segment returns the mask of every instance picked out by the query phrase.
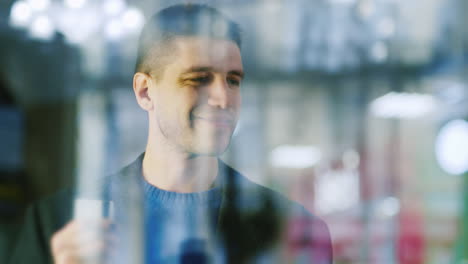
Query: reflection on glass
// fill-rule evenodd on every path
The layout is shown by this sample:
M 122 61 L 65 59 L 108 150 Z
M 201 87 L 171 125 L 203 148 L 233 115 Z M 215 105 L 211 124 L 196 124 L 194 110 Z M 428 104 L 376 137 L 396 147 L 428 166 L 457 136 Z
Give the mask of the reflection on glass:
M 404 1 L 373 0 L 287 1 L 241 1 L 13 0 L 0 4 L 0 108 L 0 228 L 0 264 L 12 256 L 13 263 L 53 263 L 51 237 L 73 219 L 87 222 L 78 239 L 106 240 L 114 250 L 95 252 L 84 262 L 135 263 L 329 263 L 332 250 L 334 263 L 463 263 L 468 257 L 467 223 L 467 128 L 466 43 L 468 39 L 464 10 L 468 7 L 464 0 Z M 186 8 L 182 17 L 172 10 L 149 28 L 144 26 L 156 11 L 179 4 Z M 179 149 L 185 150 L 185 162 L 173 162 Z M 215 7 L 217 11 L 201 8 L 199 2 Z M 155 49 L 149 48 L 163 40 L 172 39 Z M 171 177 L 178 171 L 183 177 Z

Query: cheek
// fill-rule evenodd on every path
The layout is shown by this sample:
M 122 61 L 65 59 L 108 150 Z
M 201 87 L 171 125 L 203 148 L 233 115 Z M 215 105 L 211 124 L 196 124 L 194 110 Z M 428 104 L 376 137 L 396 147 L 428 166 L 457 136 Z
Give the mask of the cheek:
M 159 104 L 164 105 L 166 109 L 178 110 L 179 109 L 184 109 L 196 103 L 197 97 L 196 91 L 193 91 L 193 89 L 184 87 L 167 87 L 166 89 L 162 89 L 158 92 L 157 96 Z
M 173 91 L 170 90 L 165 87 L 161 87 L 154 93 L 155 97 L 155 111 L 159 120 L 167 126 L 174 122 L 178 120 L 178 112 L 181 108 L 177 105 L 179 101 Z
M 173 107 L 174 114 L 176 114 L 179 121 L 184 123 L 189 122 L 191 113 L 199 104 L 198 100 L 199 100 L 198 94 L 194 91 L 193 90 L 192 92 L 190 88 L 188 88 L 183 91 L 173 96 L 172 99 L 171 103 Z
M 242 99 L 240 93 L 241 92 L 237 90 L 236 92 L 235 90 L 231 96 L 231 100 L 233 108 L 238 112 L 240 109 L 242 103 Z
M 242 102 L 242 100 L 241 95 L 239 90 L 236 95 L 238 96 L 236 96 L 237 100 L 236 101 L 238 106 L 240 106 Z

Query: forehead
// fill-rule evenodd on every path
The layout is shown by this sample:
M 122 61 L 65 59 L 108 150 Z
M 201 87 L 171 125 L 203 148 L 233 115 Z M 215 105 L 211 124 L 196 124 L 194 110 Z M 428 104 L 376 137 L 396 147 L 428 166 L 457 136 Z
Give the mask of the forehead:
M 177 61 L 182 68 L 189 68 L 195 66 L 203 66 L 210 67 L 227 72 L 233 70 L 242 70 L 242 61 L 239 47 L 234 42 L 227 40 L 207 38 L 208 37 L 179 37 L 174 40 L 174 43 L 177 47 L 178 52 Z

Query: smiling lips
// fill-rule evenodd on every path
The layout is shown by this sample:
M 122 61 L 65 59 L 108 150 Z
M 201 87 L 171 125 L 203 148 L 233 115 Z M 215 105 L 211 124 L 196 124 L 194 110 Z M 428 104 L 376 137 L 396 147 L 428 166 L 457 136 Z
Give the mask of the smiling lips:
M 197 119 L 211 124 L 217 127 L 231 127 L 233 123 L 233 121 L 231 118 L 222 116 L 223 117 L 208 117 L 194 116 L 194 119 L 197 120 Z

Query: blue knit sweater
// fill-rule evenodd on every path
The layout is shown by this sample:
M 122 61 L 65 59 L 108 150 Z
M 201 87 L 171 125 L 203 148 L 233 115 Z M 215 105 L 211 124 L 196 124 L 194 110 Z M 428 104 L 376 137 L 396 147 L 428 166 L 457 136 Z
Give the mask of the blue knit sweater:
M 222 194 L 220 185 L 214 188 L 203 192 L 187 193 L 177 193 L 160 189 L 144 181 L 143 186 L 145 197 L 145 213 L 146 217 L 145 222 L 146 229 L 145 236 L 146 258 L 146 263 L 180 263 L 184 262 L 191 263 L 205 263 L 212 262 L 217 257 L 216 254 L 222 252 L 217 246 L 214 234 L 218 220 Z

